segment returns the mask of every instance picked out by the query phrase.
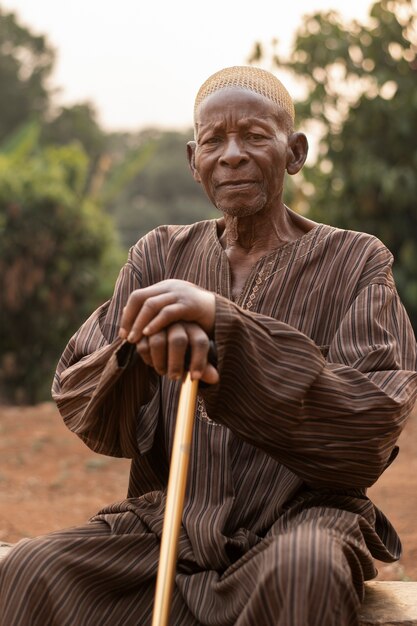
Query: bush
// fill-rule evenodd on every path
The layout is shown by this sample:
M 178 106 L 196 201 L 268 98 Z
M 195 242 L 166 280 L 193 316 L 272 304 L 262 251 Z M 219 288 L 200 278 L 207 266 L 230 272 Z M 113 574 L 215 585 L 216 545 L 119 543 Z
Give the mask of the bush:
M 15 402 L 34 403 L 49 396 L 52 375 L 57 359 L 69 337 L 98 302 L 109 295 L 119 261 L 115 252 L 117 248 L 113 233 L 112 222 L 93 203 L 82 197 L 88 165 L 88 158 L 78 146 L 48 148 L 19 162 L 12 154 L 0 155 L 0 312 L 0 399 Z

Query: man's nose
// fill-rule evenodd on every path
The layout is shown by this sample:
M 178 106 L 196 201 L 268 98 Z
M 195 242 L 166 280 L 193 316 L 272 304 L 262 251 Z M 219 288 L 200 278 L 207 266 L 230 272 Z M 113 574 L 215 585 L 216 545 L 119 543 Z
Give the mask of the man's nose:
M 220 163 L 224 165 L 228 165 L 230 167 L 236 167 L 243 163 L 247 162 L 249 158 L 242 142 L 239 138 L 235 137 L 231 137 L 225 142 L 224 147 L 222 154 L 220 158 Z

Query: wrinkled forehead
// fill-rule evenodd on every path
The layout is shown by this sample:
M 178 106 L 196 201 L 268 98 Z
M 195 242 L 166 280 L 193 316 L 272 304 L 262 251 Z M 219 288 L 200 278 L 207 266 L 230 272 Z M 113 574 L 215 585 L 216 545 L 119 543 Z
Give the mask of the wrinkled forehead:
M 291 97 L 286 89 L 279 79 L 269 72 L 252 66 L 233 66 L 235 67 L 226 68 L 215 73 L 206 80 L 200 88 L 197 94 L 194 107 L 194 122 L 197 118 L 197 112 L 201 104 L 211 95 L 219 91 L 229 88 L 238 88 L 259 94 L 285 111 L 293 123 L 295 116 L 294 105 Z
M 194 127 L 197 132 L 204 129 L 219 130 L 224 127 L 233 128 L 242 128 L 258 123 L 281 123 L 286 127 L 290 122 L 288 114 L 271 101 L 257 93 L 249 90 L 236 87 L 226 87 L 211 94 L 201 102 L 195 113 Z

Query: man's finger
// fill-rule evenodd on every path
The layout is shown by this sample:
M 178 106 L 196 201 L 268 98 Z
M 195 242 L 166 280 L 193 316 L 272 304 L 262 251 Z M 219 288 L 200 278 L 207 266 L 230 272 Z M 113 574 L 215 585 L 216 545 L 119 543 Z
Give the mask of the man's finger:
M 186 322 L 189 315 L 189 311 L 183 303 L 178 301 L 170 302 L 167 300 L 166 304 L 160 308 L 158 312 L 151 317 L 151 314 L 146 311 L 145 307 L 151 301 L 147 301 L 142 309 L 140 323 L 143 324 L 148 318 L 152 317 L 149 322 L 145 323 L 142 327 L 142 333 L 147 336 L 149 336 L 179 322 Z M 152 311 L 156 313 L 156 307 L 152 307 Z M 158 306 L 160 303 L 158 300 Z
M 148 342 L 150 350 L 151 363 L 157 373 L 161 376 L 165 375 L 167 372 L 167 332 L 164 330 L 153 335 L 148 338 Z
M 183 374 L 185 366 L 185 356 L 188 344 L 188 336 L 183 324 L 172 324 L 168 329 L 167 334 L 168 346 L 167 369 L 167 374 L 170 379 L 175 380 L 180 379 Z
M 190 358 L 189 371 L 193 380 L 197 380 L 201 378 L 207 365 L 209 346 L 209 339 L 207 335 L 197 324 L 190 323 L 185 326 L 187 334 L 190 352 Z
M 136 348 L 137 351 L 140 356 L 146 365 L 152 366 L 152 361 L 150 351 L 149 341 L 147 337 L 142 337 L 142 339 L 137 343 Z
M 217 370 L 212 364 L 208 363 L 205 369 L 201 378 L 202 381 L 208 384 L 217 384 L 219 381 L 219 374 Z
M 147 290 L 137 290 L 132 293 L 124 310 L 121 323 L 120 332 L 120 336 L 125 338 L 132 343 L 136 343 L 141 339 L 143 332 L 143 328 L 167 305 L 175 301 L 175 296 L 170 293 L 165 293 L 144 299 L 144 292 Z M 159 327 L 155 332 L 162 330 Z

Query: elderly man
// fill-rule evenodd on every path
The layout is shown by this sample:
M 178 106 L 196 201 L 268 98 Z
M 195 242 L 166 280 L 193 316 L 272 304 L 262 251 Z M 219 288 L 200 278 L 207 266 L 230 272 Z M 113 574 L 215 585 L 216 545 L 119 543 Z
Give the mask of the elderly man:
M 5 626 L 143 625 L 150 624 L 177 400 L 187 347 L 191 350 L 191 376 L 202 381 L 198 398 L 190 472 L 180 536 L 171 623 L 175 625 L 301 626 L 356 625 L 364 580 L 376 576 L 372 557 L 391 562 L 400 556 L 400 541 L 385 516 L 366 498 L 366 490 L 396 457 L 396 441 L 415 400 L 417 385 L 415 340 L 392 280 L 390 252 L 372 236 L 315 223 L 291 211 L 281 200 L 285 175 L 300 171 L 307 156 L 307 138 L 293 129 L 294 109 L 287 91 L 272 74 L 252 67 L 234 67 L 217 72 L 202 85 L 195 104 L 195 141 L 187 146 L 192 174 L 221 213 L 219 219 L 183 226 L 161 226 L 137 242 L 120 274 L 113 297 L 91 316 L 69 343 L 58 366 L 53 392 L 67 426 L 96 452 L 132 458 L 128 498 L 101 511 L 86 525 L 17 544 L 0 568 L 1 624 Z M 217 345 L 217 367 L 208 362 L 209 338 Z

